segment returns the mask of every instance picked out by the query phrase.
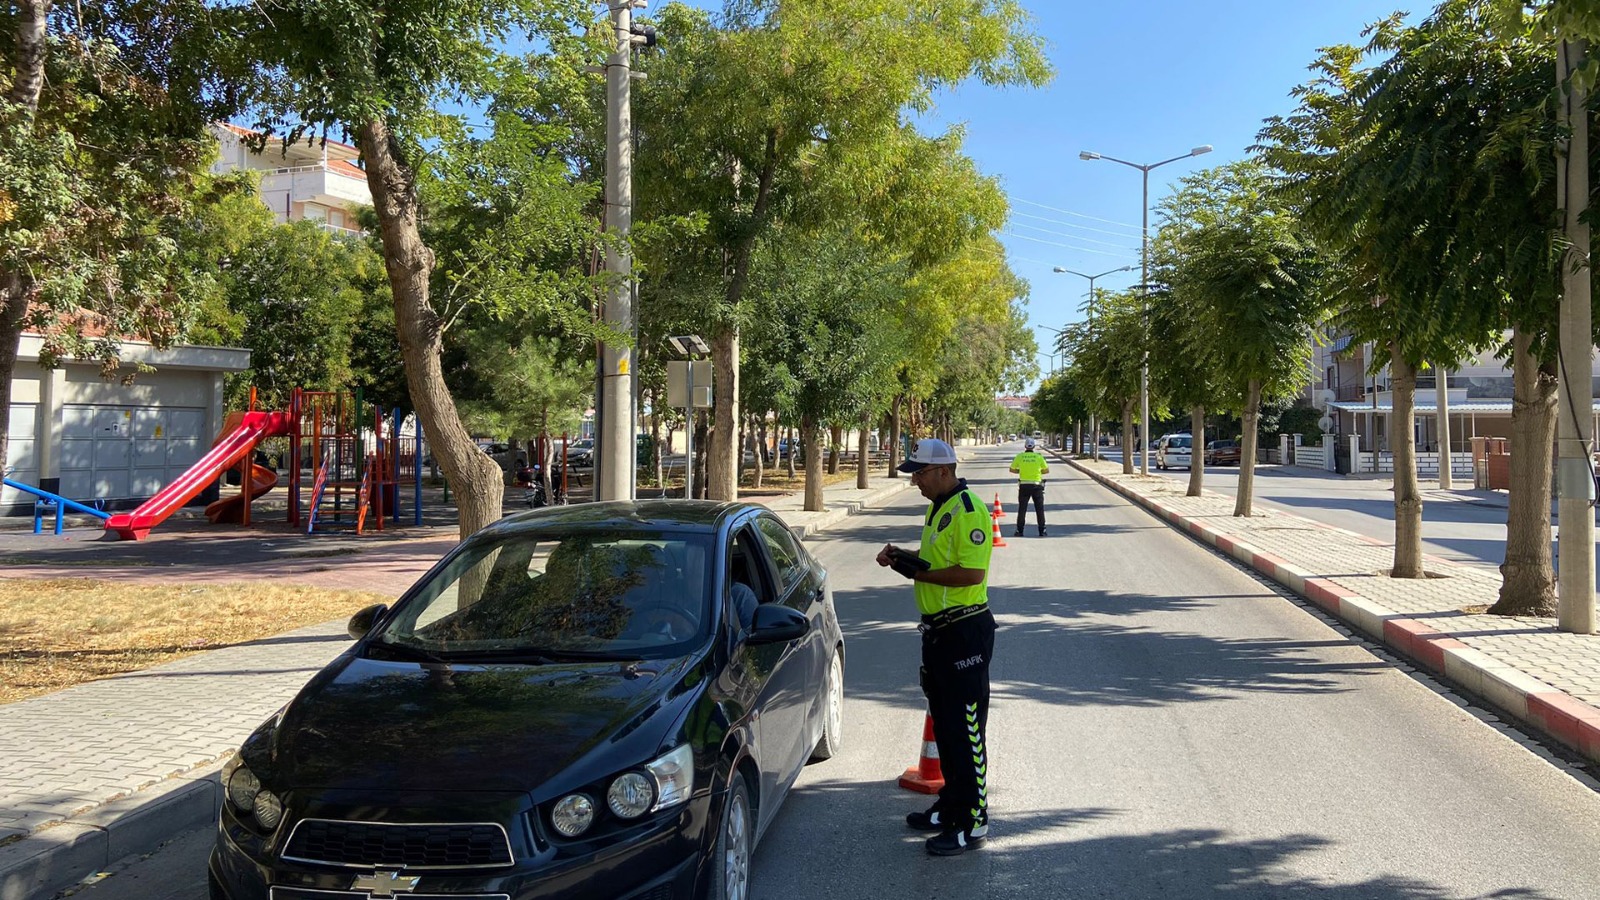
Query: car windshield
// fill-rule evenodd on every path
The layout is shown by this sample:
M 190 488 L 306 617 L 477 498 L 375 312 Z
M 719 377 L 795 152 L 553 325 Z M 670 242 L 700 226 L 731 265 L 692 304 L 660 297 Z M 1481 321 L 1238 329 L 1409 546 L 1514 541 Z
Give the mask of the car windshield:
M 704 637 L 709 626 L 710 536 L 690 533 L 585 533 L 568 535 L 514 535 L 468 548 L 421 586 L 373 636 L 371 647 L 441 658 L 491 657 L 528 660 L 576 658 L 662 658 L 684 654 Z
M 1167 447 L 1177 449 L 1191 449 L 1191 436 L 1175 436 L 1169 439 Z

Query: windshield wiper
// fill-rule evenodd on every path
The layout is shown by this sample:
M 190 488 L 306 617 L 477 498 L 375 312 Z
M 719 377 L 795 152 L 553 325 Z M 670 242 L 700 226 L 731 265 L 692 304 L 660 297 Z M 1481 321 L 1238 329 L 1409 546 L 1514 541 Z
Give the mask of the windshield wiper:
M 379 649 L 398 658 L 426 662 L 443 663 L 447 661 L 436 654 L 415 646 L 381 641 L 374 641 L 368 645 L 368 649 Z

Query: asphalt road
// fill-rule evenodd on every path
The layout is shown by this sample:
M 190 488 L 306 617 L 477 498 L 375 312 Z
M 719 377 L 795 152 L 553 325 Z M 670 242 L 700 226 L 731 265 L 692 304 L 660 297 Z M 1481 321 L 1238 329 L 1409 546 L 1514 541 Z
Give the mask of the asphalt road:
M 1267 465 L 1256 469 L 1255 500 L 1259 506 L 1279 509 L 1392 543 L 1393 539 L 1393 498 L 1389 480 L 1322 475 L 1310 470 Z M 1439 492 L 1434 482 L 1423 481 L 1424 502 L 1423 523 L 1424 552 L 1457 563 L 1497 569 L 1504 559 L 1507 511 L 1503 496 L 1492 499 L 1478 498 L 1463 491 Z M 1206 467 L 1204 474 L 1205 489 L 1232 496 L 1237 493 L 1238 467 Z M 1188 469 L 1158 470 L 1152 452 L 1150 472 L 1188 484 Z M 1120 461 L 1120 452 L 1107 452 L 1102 448 L 1104 458 Z
M 901 817 L 927 800 L 896 788 L 894 778 L 916 758 L 924 712 L 915 677 L 918 641 L 909 586 L 871 560 L 882 542 L 915 543 L 922 504 L 912 493 L 891 507 L 852 520 L 812 545 L 831 572 L 847 638 L 846 747 L 840 757 L 806 769 L 755 856 L 753 900 L 920 898 L 1332 898 L 1591 898 L 1600 877 L 1600 794 L 1499 727 L 1375 655 L 1272 589 L 1074 473 L 1050 482 L 1051 537 L 1014 539 L 996 552 L 990 597 L 999 619 L 990 728 L 992 838 L 988 847 L 956 859 L 929 859 Z M 78 892 L 94 900 L 201 899 L 199 873 L 210 836 L 178 836 L 170 848 Z M 1003 451 L 986 449 L 968 470 L 986 500 L 1005 489 Z

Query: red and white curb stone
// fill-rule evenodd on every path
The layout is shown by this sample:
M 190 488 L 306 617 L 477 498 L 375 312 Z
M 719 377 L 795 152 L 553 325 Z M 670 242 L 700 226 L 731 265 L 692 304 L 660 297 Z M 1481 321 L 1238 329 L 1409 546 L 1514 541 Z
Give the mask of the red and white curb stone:
M 1177 528 L 1282 585 L 1424 669 L 1595 762 L 1600 762 L 1600 710 L 1440 631 L 1391 610 L 1328 579 L 1301 570 L 1267 552 L 1214 529 L 1068 458 L 1064 460 L 1075 469 Z M 1380 544 L 1372 538 L 1295 516 L 1311 525 Z

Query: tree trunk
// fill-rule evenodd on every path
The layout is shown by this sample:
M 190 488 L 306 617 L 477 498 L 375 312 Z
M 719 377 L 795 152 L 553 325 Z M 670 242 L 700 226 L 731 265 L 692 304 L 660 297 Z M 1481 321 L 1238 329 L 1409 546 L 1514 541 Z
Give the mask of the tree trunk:
M 442 323 L 429 302 L 429 280 L 435 256 L 421 239 L 414 176 L 401 159 L 384 120 L 363 123 L 356 132 L 367 167 L 367 179 L 376 211 L 396 317 L 396 328 L 409 391 L 427 440 L 448 479 L 456 489 L 459 534 L 464 538 L 499 519 L 502 513 L 503 481 L 499 465 L 479 450 L 465 428 L 444 379 L 441 362 Z
M 1397 344 L 1391 343 L 1391 359 L 1390 366 L 1393 413 L 1389 419 L 1388 441 L 1393 457 L 1393 486 L 1395 514 L 1395 546 L 1391 578 L 1425 578 L 1422 559 L 1421 532 L 1423 508 L 1416 468 L 1414 410 L 1416 375 L 1415 368 L 1403 358 Z
M 706 484 L 709 500 L 737 500 L 737 440 L 739 413 L 738 390 L 739 331 L 736 327 L 714 336 L 713 345 L 714 420 L 709 441 Z
M 806 511 L 824 511 L 823 495 L 822 427 L 816 420 L 808 415 L 801 418 L 801 438 L 805 451 L 805 466 L 804 507 Z
M 653 449 L 653 463 L 656 489 L 664 488 L 664 465 L 665 447 L 663 443 L 661 429 L 661 416 L 654 397 L 652 397 L 651 434 L 651 445 Z
M 888 419 L 889 423 L 888 432 L 889 444 L 886 455 L 887 465 L 886 477 L 899 478 L 898 466 L 901 461 L 902 428 L 901 417 L 903 398 L 897 395 L 892 402 L 891 409 Z
M 838 473 L 843 449 L 843 429 L 841 425 L 835 424 L 830 427 L 830 442 L 827 472 L 831 475 Z
M 708 497 L 718 500 L 734 500 L 738 497 L 736 424 L 739 420 L 739 329 L 733 326 L 715 336 L 713 342 L 714 378 L 714 423 L 707 477 Z M 733 250 L 733 270 L 724 301 L 730 311 L 736 311 L 749 280 L 749 267 L 755 242 L 765 223 L 778 161 L 778 131 L 769 128 L 765 138 L 765 150 L 749 225 Z
M 796 468 L 795 461 L 799 453 L 794 428 L 791 426 L 786 429 L 786 439 L 785 437 L 787 477 L 791 482 L 796 478 Z
M 869 443 L 868 434 L 870 426 L 871 416 L 870 412 L 864 412 L 861 417 L 857 443 L 858 459 L 856 487 L 863 490 L 869 487 Z
M 695 455 L 691 464 L 695 466 L 695 480 L 694 499 L 704 499 L 709 496 L 708 474 L 709 446 L 707 414 L 697 410 L 694 417 L 695 437 Z
M 1072 453 L 1081 456 L 1084 430 L 1084 423 L 1080 420 L 1076 420 L 1074 424 L 1072 449 Z
M 1187 496 L 1201 496 L 1203 488 L 1205 432 L 1205 408 L 1202 404 L 1191 408 L 1191 465 Z
M 47 25 L 51 4 L 48 0 L 20 0 L 16 5 L 15 71 L 7 99 L 19 109 L 27 119 L 19 124 L 20 136 L 31 130 L 32 119 L 36 114 L 42 90 L 47 49 Z M 33 282 L 23 271 L 0 272 L 0 469 L 9 458 L 9 422 L 15 365 L 20 352 L 20 340 L 34 288 Z
M 742 415 L 739 419 L 738 438 L 736 442 L 735 483 L 737 484 L 743 481 L 745 465 L 744 460 L 744 451 L 748 443 L 748 418 Z
M 1532 336 L 1521 329 L 1513 329 L 1513 405 L 1508 520 L 1504 563 L 1500 567 L 1503 579 L 1497 602 L 1487 611 L 1492 615 L 1557 616 L 1558 606 L 1551 547 L 1551 508 L 1552 456 L 1557 424 L 1557 376 L 1539 367 L 1531 352 Z
M 1262 391 L 1261 381 L 1252 379 L 1247 382 L 1244 408 L 1242 416 L 1241 456 L 1235 509 L 1233 515 L 1237 517 L 1247 517 L 1253 515 L 1253 478 L 1259 440 L 1258 426 Z
M 750 438 L 752 445 L 753 468 L 752 488 L 757 489 L 761 488 L 764 476 L 764 440 L 765 436 L 764 415 L 760 417 L 752 417 L 750 429 Z
M 1122 427 L 1120 440 L 1122 451 L 1122 473 L 1127 476 L 1134 473 L 1133 451 L 1132 447 L 1133 407 L 1133 399 L 1123 399 L 1121 410 L 1121 423 Z

